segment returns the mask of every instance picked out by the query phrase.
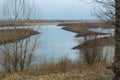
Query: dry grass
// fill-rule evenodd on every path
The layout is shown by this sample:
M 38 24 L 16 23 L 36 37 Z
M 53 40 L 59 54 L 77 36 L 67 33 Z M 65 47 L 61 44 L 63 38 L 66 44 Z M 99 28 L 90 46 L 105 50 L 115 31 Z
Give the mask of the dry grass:
M 87 21 L 89 22 L 82 21 L 84 22 L 74 23 L 62 23 L 57 25 L 60 26 L 67 26 L 65 28 L 69 29 L 67 28 L 71 29 L 69 28 L 75 28 L 73 29 L 77 28 L 75 29 L 88 28 L 114 28 L 114 26 L 111 22 L 97 21 L 91 22 Z M 109 23 L 109 24 L 108 25 L 108 23 Z
M 89 48 L 93 48 L 97 46 L 98 47 L 102 47 L 112 45 L 114 45 L 114 37 L 112 36 L 108 37 L 99 38 L 95 39 L 86 41 L 83 43 L 73 48 L 74 49 L 81 49 L 84 48 L 82 49 Z
M 107 35 L 110 33 L 97 32 L 89 30 L 90 28 L 97 29 L 95 28 L 109 29 L 111 28 L 114 29 L 114 25 L 111 23 L 99 21 L 98 22 L 97 21 L 93 22 L 88 22 L 74 23 L 65 23 L 61 24 L 63 23 L 57 25 L 62 26 L 66 26 L 62 28 L 65 30 L 68 30 L 69 31 L 78 33 L 79 34 L 75 36 L 77 37 L 81 37 L 93 35 Z
M 86 28 L 82 28 L 70 27 L 65 27 L 62 29 L 74 32 L 79 33 L 79 36 L 77 37 L 81 36 L 94 35 L 107 35 L 108 33 L 97 32 L 89 30 Z
M 46 75 L 39 76 L 39 79 L 44 80 L 111 80 L 112 78 L 112 73 L 111 71 L 106 69 L 106 67 L 109 65 L 105 63 L 95 63 L 94 65 L 90 66 L 86 64 L 82 63 L 84 64 L 80 63 L 67 63 L 70 65 L 66 65 L 66 67 L 64 63 L 61 64 L 57 64 L 61 67 L 59 68 L 56 67 L 52 68 L 52 71 L 57 71 L 55 70 L 59 71 L 55 73 L 51 73 Z M 63 68 L 64 66 L 64 70 Z
M 65 27 L 62 29 L 67 30 L 73 32 L 79 33 L 75 36 L 77 37 L 81 37 L 93 35 L 108 35 L 108 33 L 98 32 L 92 31 L 86 28 L 82 28 L 70 27 Z
M 73 63 L 66 59 L 64 59 L 57 63 L 49 62 L 50 63 L 45 63 L 41 65 L 38 68 L 38 66 L 33 69 L 29 70 L 31 71 L 25 72 L 27 71 L 21 72 L 19 72 L 11 74 L 7 74 L 7 76 L 3 79 L 0 80 L 112 80 L 112 73 L 111 71 L 106 69 L 106 67 L 110 66 L 112 64 L 103 62 L 99 63 L 95 63 L 91 66 L 84 63 L 75 62 Z
M 17 30 L 13 29 L 1 29 L 0 32 L 0 44 L 1 44 L 17 41 L 15 40 L 20 40 L 31 36 L 32 35 L 39 34 L 39 32 L 29 29 L 15 29 Z
M 45 62 L 43 63 L 39 66 L 35 66 L 34 70 L 35 68 L 35 71 L 31 71 L 29 72 L 33 74 L 34 73 L 36 75 L 41 75 L 39 74 L 44 75 L 44 74 L 47 75 L 45 74 L 57 73 L 61 72 L 64 73 L 72 68 L 72 63 L 66 58 L 63 59 L 57 63 L 53 62 Z

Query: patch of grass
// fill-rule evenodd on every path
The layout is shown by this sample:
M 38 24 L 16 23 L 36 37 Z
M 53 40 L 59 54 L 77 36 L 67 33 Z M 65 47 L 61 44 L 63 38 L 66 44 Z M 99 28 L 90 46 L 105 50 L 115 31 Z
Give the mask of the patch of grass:
M 64 59 L 63 59 L 57 63 L 51 62 L 45 62 L 39 66 L 37 66 L 33 68 L 27 72 L 28 71 L 19 72 L 11 74 L 8 74 L 6 78 L 4 79 L 7 80 L 112 80 L 112 75 L 113 75 L 111 70 L 108 70 L 105 68 L 112 64 L 110 63 L 103 62 L 99 63 L 94 63 L 93 65 L 89 65 L 84 63 L 78 62 L 74 62 L 68 61 L 70 60 L 66 58 Z
M 21 40 L 25 38 L 30 37 L 31 35 L 35 35 L 40 33 L 31 29 L 15 29 L 17 30 L 13 29 L 1 29 L 0 32 L 0 44 L 3 44 L 16 41 L 17 40 Z

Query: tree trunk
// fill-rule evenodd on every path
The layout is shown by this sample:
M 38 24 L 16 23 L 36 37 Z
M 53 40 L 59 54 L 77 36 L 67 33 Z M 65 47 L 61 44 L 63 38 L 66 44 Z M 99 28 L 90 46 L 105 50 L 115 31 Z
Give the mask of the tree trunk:
M 113 71 L 115 75 L 114 78 L 114 80 L 120 80 L 120 0 L 115 0 L 115 56 L 113 66 Z

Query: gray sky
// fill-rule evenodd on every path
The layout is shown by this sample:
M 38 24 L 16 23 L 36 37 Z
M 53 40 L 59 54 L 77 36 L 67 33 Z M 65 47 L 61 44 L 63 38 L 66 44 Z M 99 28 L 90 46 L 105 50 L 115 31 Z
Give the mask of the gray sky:
M 93 4 L 84 3 L 79 0 L 35 0 L 35 5 L 36 3 L 39 8 L 41 14 L 41 18 L 44 19 L 72 19 L 79 20 L 83 19 L 85 20 L 90 19 L 94 19 L 94 16 L 92 16 Z
M 62 19 L 69 20 L 82 20 L 80 19 L 88 20 L 95 19 L 93 15 L 92 17 L 93 11 L 92 12 L 93 8 L 93 4 L 89 4 L 81 2 L 81 0 L 31 0 L 33 4 L 34 3 L 35 4 L 37 11 L 39 14 L 38 13 L 38 18 L 45 19 L 55 19 L 55 20 L 57 19 L 62 20 L 60 19 L 64 20 Z M 0 4 L 2 7 L 2 4 L 3 0 L 0 0 Z

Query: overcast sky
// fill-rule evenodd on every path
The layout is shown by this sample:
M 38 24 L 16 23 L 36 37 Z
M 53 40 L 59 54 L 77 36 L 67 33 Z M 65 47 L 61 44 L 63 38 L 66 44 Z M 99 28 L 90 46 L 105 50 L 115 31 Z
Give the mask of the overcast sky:
M 61 20 L 59 19 L 74 20 L 79 20 L 83 19 L 86 20 L 95 19 L 93 15 L 92 16 L 93 12 L 93 6 L 94 8 L 93 4 L 89 4 L 81 2 L 81 0 L 30 0 L 35 4 L 34 6 L 38 7 L 36 8 L 38 13 L 39 13 L 38 18 L 45 19 L 57 19 Z M 1 5 L 3 0 L 2 1 L 0 0 L 1 1 L 0 4 Z
M 77 20 L 84 19 L 86 20 L 87 19 L 94 19 L 94 16 L 92 16 L 93 10 L 93 4 L 84 3 L 79 0 L 35 0 L 35 5 L 36 3 L 39 8 L 41 14 L 41 18 L 46 19 L 71 19 L 75 20 L 73 19 Z

